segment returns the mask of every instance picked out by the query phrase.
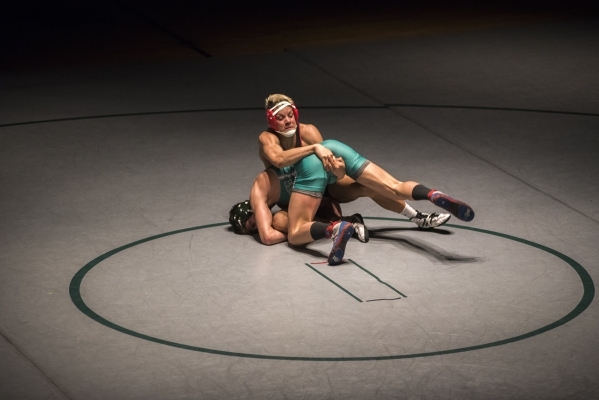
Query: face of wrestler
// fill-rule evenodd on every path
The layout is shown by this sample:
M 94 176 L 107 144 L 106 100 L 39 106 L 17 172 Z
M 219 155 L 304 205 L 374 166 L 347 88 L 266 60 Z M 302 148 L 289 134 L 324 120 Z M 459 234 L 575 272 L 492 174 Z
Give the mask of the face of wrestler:
M 297 128 L 297 123 L 291 106 L 287 106 L 277 113 L 276 115 L 277 131 L 281 132 L 285 132 Z
M 252 234 L 257 232 L 256 218 L 255 214 L 252 214 L 245 224 L 246 231 L 248 234 Z

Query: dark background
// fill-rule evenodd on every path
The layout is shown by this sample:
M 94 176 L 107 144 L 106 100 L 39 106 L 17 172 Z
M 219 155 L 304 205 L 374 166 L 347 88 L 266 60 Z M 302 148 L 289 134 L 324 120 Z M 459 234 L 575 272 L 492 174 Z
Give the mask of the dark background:
M 30 0 L 3 4 L 0 16 L 0 51 L 1 57 L 0 68 L 7 70 L 60 67 L 85 64 L 115 64 L 160 61 L 173 61 L 197 58 L 223 57 L 280 52 L 287 48 L 375 40 L 405 36 L 426 35 L 514 25 L 586 18 L 597 14 L 599 2 L 583 1 L 404 1 L 277 1 L 239 0 L 224 1 L 160 0 L 118 0 L 96 1 L 63 0 L 51 1 Z

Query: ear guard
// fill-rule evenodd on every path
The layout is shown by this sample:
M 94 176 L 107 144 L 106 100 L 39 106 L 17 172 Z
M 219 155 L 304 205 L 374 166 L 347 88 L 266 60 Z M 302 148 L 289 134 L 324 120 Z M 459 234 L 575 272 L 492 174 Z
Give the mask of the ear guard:
M 278 103 L 270 109 L 266 111 L 268 126 L 276 132 L 277 132 L 276 114 L 286 107 L 291 105 L 297 125 L 299 125 L 299 115 L 298 110 L 295 105 L 286 101 L 283 101 Z

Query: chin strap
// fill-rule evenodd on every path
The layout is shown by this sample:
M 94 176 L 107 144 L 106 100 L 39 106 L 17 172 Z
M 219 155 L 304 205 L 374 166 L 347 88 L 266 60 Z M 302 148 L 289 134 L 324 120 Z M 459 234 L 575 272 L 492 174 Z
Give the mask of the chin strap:
M 275 131 L 285 137 L 292 137 L 296 132 L 297 128 L 295 128 L 293 129 L 285 132 Z

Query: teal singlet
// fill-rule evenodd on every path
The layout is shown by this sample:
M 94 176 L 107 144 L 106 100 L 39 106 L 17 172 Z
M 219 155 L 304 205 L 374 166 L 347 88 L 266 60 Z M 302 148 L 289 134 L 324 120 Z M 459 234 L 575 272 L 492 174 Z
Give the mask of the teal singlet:
M 321 160 L 313 154 L 304 158 L 295 164 L 296 177 L 293 191 L 295 191 L 317 197 L 321 197 L 325 190 L 327 185 L 336 182 L 335 174 L 325 171 Z M 336 140 L 326 140 L 319 144 L 329 149 L 337 157 L 343 158 L 346 166 L 346 174 L 355 180 L 358 178 L 370 162 L 350 147 Z

